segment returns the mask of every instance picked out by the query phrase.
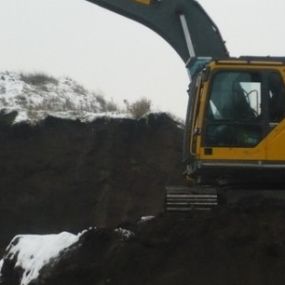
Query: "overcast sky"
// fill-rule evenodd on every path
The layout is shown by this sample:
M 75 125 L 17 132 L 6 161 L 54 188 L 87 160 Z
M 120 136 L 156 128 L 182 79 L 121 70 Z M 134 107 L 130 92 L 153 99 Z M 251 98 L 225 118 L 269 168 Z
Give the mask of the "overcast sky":
M 155 109 L 172 112 L 179 116 L 184 117 L 187 100 L 188 77 L 183 63 L 172 48 L 157 35 L 141 25 L 99 7 L 84 0 L 0 0 L 0 70 L 7 70 L 32 72 L 43 71 L 55 76 L 66 75 L 71 77 L 78 81 L 88 88 L 106 95 L 118 102 L 122 102 L 125 98 L 131 102 L 143 96 L 151 99 Z M 221 31 L 231 55 L 235 56 L 244 55 L 285 55 L 284 22 L 285 0 L 217 0 L 198 0 L 210 15 Z

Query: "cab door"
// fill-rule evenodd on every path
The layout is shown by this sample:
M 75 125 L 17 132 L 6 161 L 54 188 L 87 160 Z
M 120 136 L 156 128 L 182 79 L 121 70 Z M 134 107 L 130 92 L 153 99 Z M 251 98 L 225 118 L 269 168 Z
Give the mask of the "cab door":
M 266 147 L 266 154 L 267 164 L 279 164 L 278 168 L 279 167 L 285 168 L 285 147 L 284 149 L 285 141 L 285 87 L 282 72 L 277 70 L 268 72 L 267 76 L 268 82 L 268 90 L 267 94 L 268 102 L 267 106 L 268 108 L 268 114 L 269 130 L 268 134 L 265 139 Z
M 213 74 L 208 92 L 204 113 L 204 118 L 201 137 L 200 159 L 209 160 L 231 161 L 237 163 L 240 161 L 261 161 L 266 159 L 266 149 L 262 142 L 263 139 L 268 132 L 268 117 L 266 103 L 266 96 L 267 84 L 264 72 L 257 70 L 238 70 L 221 70 L 217 71 Z

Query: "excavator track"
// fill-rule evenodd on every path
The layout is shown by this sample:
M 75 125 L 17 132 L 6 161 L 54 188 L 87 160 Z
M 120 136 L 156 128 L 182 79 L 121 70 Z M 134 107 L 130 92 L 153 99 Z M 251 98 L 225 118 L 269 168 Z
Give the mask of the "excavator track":
M 199 211 L 208 211 L 210 210 L 218 205 L 218 200 L 217 191 L 213 187 L 199 186 L 194 187 L 176 186 L 166 186 L 166 199 L 165 206 L 167 212 L 184 212 L 196 210 Z
M 269 188 L 256 187 L 255 189 L 244 186 L 242 187 L 220 187 L 196 185 L 191 187 L 183 186 L 166 186 L 166 196 L 165 207 L 167 212 L 178 212 L 201 211 L 209 211 L 219 206 L 217 205 L 230 207 L 241 204 L 247 207 L 253 206 L 262 203 L 266 200 L 269 203 L 279 204 L 285 206 L 285 187 L 275 188 L 277 187 Z

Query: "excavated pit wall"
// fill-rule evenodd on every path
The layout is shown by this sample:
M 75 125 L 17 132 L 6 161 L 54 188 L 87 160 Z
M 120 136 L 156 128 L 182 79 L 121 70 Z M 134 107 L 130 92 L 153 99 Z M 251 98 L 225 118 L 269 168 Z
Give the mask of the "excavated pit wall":
M 163 211 L 164 193 L 164 187 L 168 184 L 179 184 L 183 182 L 181 156 L 182 129 L 167 114 L 152 114 L 141 120 L 125 119 L 99 118 L 90 123 L 58 119 L 50 117 L 34 126 L 24 123 L 14 125 L 10 122 L 13 115 L 2 115 L 0 119 L 0 187 L 1 191 L 0 202 L 0 245 L 2 250 L 15 234 L 26 233 L 49 233 L 65 231 L 77 232 L 90 226 L 110 227 L 115 226 L 124 221 L 133 221 L 144 215 L 156 215 Z

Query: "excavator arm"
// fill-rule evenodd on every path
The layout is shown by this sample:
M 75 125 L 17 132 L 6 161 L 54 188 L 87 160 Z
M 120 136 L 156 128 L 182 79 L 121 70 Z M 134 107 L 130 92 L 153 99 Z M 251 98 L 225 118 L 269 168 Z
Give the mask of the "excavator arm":
M 229 55 L 218 28 L 197 1 L 193 0 L 86 0 L 117 13 L 141 23 L 156 32 L 172 46 L 186 64 L 190 59 L 199 57 L 222 58 L 227 58 Z

